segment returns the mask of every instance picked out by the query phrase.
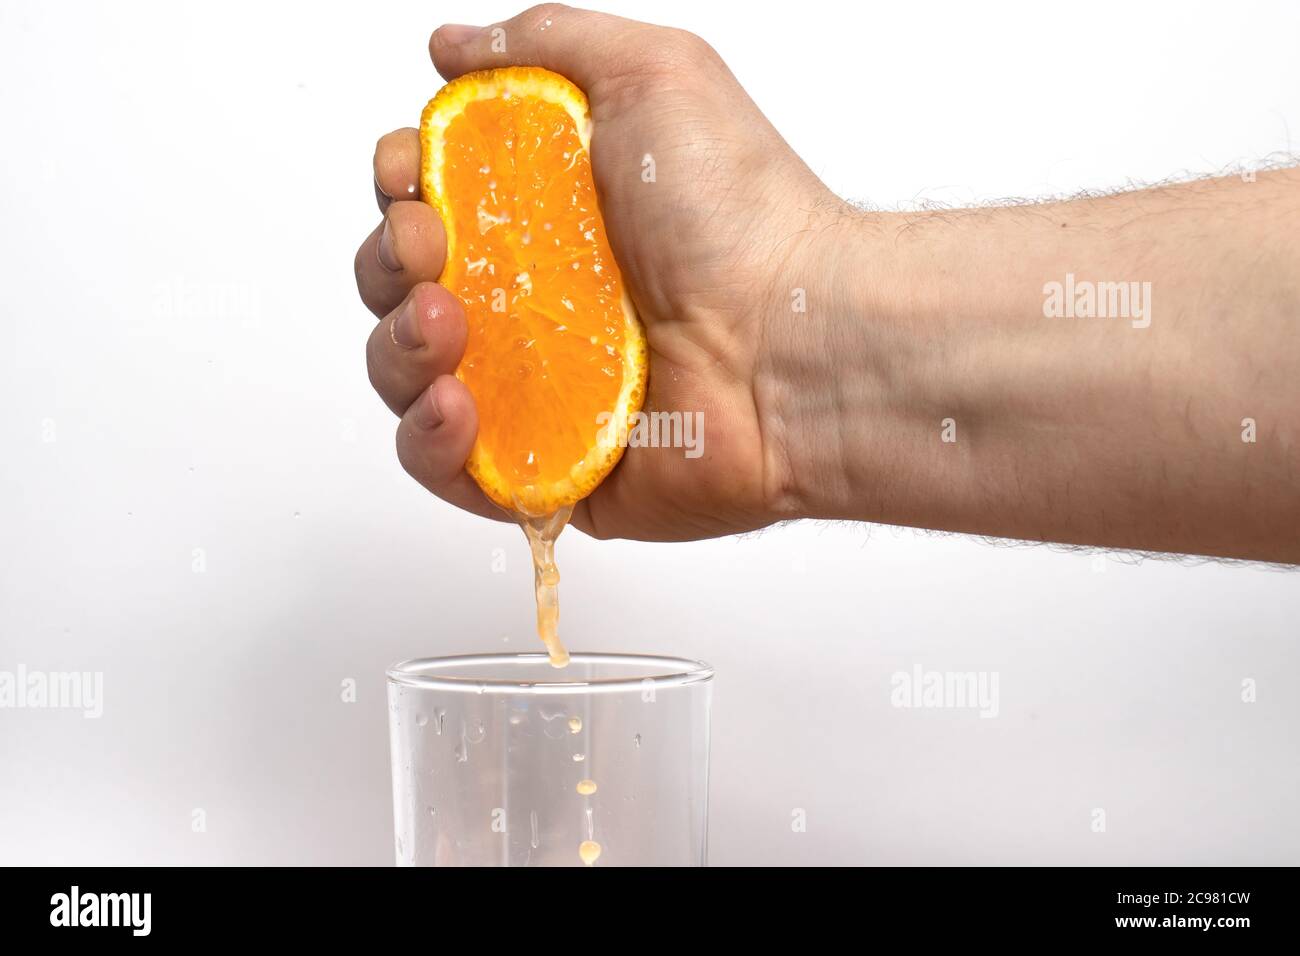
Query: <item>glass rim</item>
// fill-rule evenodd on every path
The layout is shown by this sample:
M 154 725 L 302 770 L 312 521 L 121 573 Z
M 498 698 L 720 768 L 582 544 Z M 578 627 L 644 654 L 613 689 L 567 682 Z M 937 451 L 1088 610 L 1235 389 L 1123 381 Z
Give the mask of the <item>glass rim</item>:
M 550 668 L 547 654 L 529 652 L 458 655 L 407 659 L 392 665 L 385 671 L 388 684 L 425 689 L 476 693 L 553 694 L 628 691 L 690 685 L 712 681 L 714 674 L 713 666 L 696 659 L 657 655 L 574 652 L 569 663 L 594 664 L 653 665 L 654 670 L 647 675 L 579 680 L 563 679 L 566 668 Z M 489 678 L 456 676 L 443 670 L 477 665 L 516 664 L 541 665 L 540 674 L 553 675 L 556 679 Z

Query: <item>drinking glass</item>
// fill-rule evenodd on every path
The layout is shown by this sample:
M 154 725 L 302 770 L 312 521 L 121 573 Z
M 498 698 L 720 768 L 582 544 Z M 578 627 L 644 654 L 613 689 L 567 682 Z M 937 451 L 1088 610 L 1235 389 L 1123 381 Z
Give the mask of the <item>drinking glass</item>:
M 546 654 L 486 655 L 410 660 L 387 670 L 397 865 L 469 866 L 701 866 L 706 862 L 707 785 L 712 668 L 699 661 L 667 657 L 577 653 L 565 668 L 552 668 Z

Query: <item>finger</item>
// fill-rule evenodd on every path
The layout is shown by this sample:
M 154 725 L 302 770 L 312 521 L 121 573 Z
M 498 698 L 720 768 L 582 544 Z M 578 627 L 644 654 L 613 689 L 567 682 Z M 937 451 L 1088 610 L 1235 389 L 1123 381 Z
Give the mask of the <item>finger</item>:
M 446 25 L 435 31 L 429 42 L 430 55 L 438 72 L 449 80 L 470 71 L 512 65 L 540 66 L 560 73 L 572 80 L 591 95 L 598 82 L 625 69 L 630 55 L 638 49 L 633 35 L 653 28 L 636 21 L 556 4 L 543 4 L 534 7 L 505 22 L 489 27 Z
M 445 256 L 445 232 L 437 213 L 427 204 L 417 201 L 397 201 L 390 205 L 381 224 L 364 241 L 356 254 L 354 265 L 357 285 L 363 302 L 375 315 L 382 316 L 393 310 L 420 281 L 436 281 L 441 272 Z
M 472 397 L 464 384 L 451 375 L 442 375 L 420 394 L 403 416 L 397 431 L 397 455 L 404 469 L 427 489 L 453 505 L 480 516 L 506 520 L 504 512 L 489 500 L 463 469 L 477 434 L 477 413 Z
M 412 200 L 417 199 L 420 157 L 419 132 L 413 128 L 403 128 L 385 135 L 377 143 L 373 161 L 375 194 L 381 213 L 385 212 L 393 201 Z
M 454 372 L 463 354 L 467 335 L 467 321 L 462 303 L 443 287 L 433 283 L 425 282 L 416 285 L 398 307 L 375 326 L 368 340 L 366 350 L 367 367 L 372 385 L 389 408 L 401 416 L 428 385 L 440 376 Z
M 591 508 L 591 498 L 584 498 L 577 502 L 572 513 L 569 524 L 586 534 L 592 537 L 600 538 L 593 519 Z

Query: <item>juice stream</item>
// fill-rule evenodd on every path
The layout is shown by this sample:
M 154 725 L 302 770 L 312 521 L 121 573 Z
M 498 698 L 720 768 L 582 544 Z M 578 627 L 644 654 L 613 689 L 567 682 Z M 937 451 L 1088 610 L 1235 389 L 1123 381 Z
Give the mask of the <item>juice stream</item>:
M 534 567 L 538 633 L 545 646 L 553 667 L 562 668 L 569 663 L 569 655 L 558 635 L 559 608 L 558 595 L 559 573 L 554 561 L 554 548 L 556 540 L 572 516 L 573 506 L 569 504 L 549 516 L 533 517 L 516 513 L 515 517 L 523 529 L 529 542 Z
M 561 669 L 569 663 L 569 655 L 558 636 L 559 607 L 558 602 L 558 586 L 560 578 L 554 557 L 555 542 L 571 517 L 573 509 L 571 504 L 550 515 L 535 518 L 515 511 L 514 516 L 523 529 L 529 542 L 534 568 L 538 633 L 547 650 L 551 666 Z M 594 840 L 592 809 L 587 806 L 588 838 L 580 843 L 578 850 L 579 858 L 585 866 L 593 866 L 601 854 L 602 846 Z M 575 787 L 580 796 L 589 797 L 597 791 L 596 782 L 584 778 Z M 571 734 L 579 734 L 583 729 L 583 720 L 576 715 L 570 717 L 567 724 Z

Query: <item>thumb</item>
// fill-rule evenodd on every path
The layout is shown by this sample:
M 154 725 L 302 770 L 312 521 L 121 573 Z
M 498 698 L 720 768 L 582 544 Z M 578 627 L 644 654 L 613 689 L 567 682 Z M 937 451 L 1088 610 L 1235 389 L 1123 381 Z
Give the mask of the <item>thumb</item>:
M 507 21 L 488 27 L 445 25 L 434 32 L 428 46 L 435 68 L 447 81 L 471 71 L 510 66 L 540 66 L 568 77 L 594 99 L 599 82 L 626 70 L 635 51 L 646 48 L 646 33 L 659 29 L 625 18 L 548 3 L 536 6 Z

